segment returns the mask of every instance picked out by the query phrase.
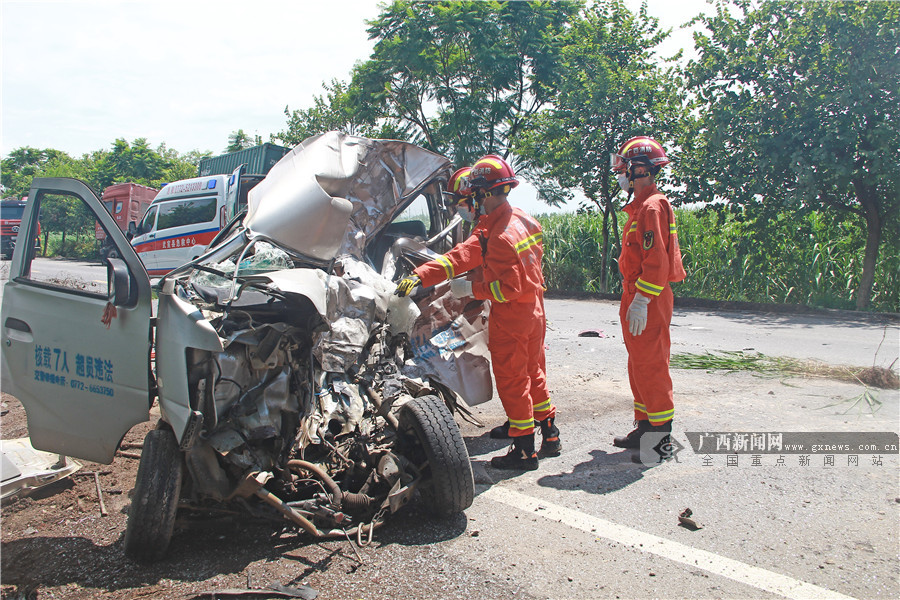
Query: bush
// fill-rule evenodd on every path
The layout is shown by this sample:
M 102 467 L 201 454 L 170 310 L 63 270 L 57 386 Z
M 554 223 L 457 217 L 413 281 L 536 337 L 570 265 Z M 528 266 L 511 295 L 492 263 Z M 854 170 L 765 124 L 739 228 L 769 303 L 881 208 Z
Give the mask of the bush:
M 740 211 L 706 209 L 676 209 L 678 235 L 687 277 L 685 281 L 672 285 L 676 295 L 726 301 L 794 304 L 830 308 L 855 309 L 855 296 L 861 276 L 866 233 L 857 218 L 831 213 L 784 212 L 768 217 L 751 217 Z M 594 214 L 566 214 L 540 217 L 544 232 L 544 272 L 549 290 L 567 292 L 598 292 L 600 279 L 600 245 L 602 238 L 602 216 Z M 870 307 L 874 311 L 900 312 L 900 254 L 896 238 L 886 226 L 878 258 Z M 621 291 L 621 280 L 615 260 L 618 246 L 617 241 L 612 245 L 608 275 L 610 293 Z M 624 213 L 619 213 L 619 236 L 625 223 Z

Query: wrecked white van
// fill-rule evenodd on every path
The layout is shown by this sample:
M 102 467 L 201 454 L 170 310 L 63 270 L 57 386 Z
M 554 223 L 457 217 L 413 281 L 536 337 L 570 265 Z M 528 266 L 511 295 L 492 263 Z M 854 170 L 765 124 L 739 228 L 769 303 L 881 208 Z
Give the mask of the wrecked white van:
M 160 279 L 156 312 L 147 271 L 98 198 L 81 182 L 70 179 L 35 179 L 23 223 L 33 228 L 43 198 L 62 194 L 82 201 L 111 236 L 122 258 L 108 260 L 106 288 L 100 290 L 32 277 L 33 249 L 17 247 L 2 305 L 3 387 L 23 403 L 34 448 L 104 463 L 111 462 L 125 432 L 146 419 L 155 398 L 163 418 L 145 439 L 124 541 L 127 555 L 146 562 L 165 555 L 178 513 L 229 510 L 289 522 L 314 537 L 354 535 L 361 540 L 418 494 L 437 515 L 452 515 L 469 507 L 475 494 L 470 459 L 452 411 L 489 400 L 492 393 L 486 338 L 486 306 L 453 298 L 446 283 L 402 299 L 392 294 L 397 282 L 416 265 L 449 248 L 463 235 L 460 220 L 440 199 L 451 166 L 445 158 L 407 143 L 330 133 L 308 139 L 284 157 L 249 195 L 248 214 L 222 230 L 204 255 Z

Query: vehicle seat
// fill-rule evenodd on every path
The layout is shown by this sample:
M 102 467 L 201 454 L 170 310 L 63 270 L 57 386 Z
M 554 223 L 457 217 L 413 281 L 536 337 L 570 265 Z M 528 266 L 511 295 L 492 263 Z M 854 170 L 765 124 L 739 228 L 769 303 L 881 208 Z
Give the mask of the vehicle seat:
M 424 222 L 417 220 L 405 221 L 390 223 L 380 234 L 376 241 L 370 245 L 367 253 L 370 261 L 377 271 L 381 272 L 385 256 L 396 240 L 403 238 L 418 238 L 424 241 L 427 237 L 427 228 Z

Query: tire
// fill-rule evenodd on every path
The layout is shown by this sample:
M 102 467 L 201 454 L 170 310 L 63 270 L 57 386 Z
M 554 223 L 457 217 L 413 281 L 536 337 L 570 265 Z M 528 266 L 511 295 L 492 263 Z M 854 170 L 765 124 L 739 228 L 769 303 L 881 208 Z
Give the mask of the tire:
M 118 249 L 114 247 L 111 247 L 106 253 L 106 258 L 111 258 L 116 259 L 121 258 Z
M 401 407 L 398 420 L 401 440 L 404 445 L 406 456 L 420 466 L 427 460 L 419 490 L 425 504 L 434 515 L 446 517 L 462 512 L 472 504 L 474 497 L 474 482 L 470 459 L 462 436 L 452 414 L 442 400 L 435 395 L 417 397 Z
M 167 428 L 148 431 L 144 441 L 124 538 L 125 554 L 133 560 L 144 563 L 160 560 L 165 554 L 173 533 L 178 502 L 180 495 L 184 469 L 183 457 L 173 432 Z

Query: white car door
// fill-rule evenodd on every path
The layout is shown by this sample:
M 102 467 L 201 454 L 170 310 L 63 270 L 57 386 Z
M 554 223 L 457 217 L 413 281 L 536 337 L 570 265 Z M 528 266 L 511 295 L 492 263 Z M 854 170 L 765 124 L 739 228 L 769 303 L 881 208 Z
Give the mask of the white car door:
M 103 463 L 111 463 L 122 436 L 135 424 L 148 420 L 150 404 L 151 290 L 146 270 L 115 221 L 90 188 L 78 180 L 62 178 L 34 179 L 22 224 L 28 239 L 36 232 L 41 206 L 75 198 L 101 223 L 122 257 L 98 266 L 68 261 L 36 260 L 34 248 L 24 243 L 15 250 L 0 312 L 2 354 L 0 361 L 4 391 L 17 397 L 26 409 L 30 437 L 34 448 Z

